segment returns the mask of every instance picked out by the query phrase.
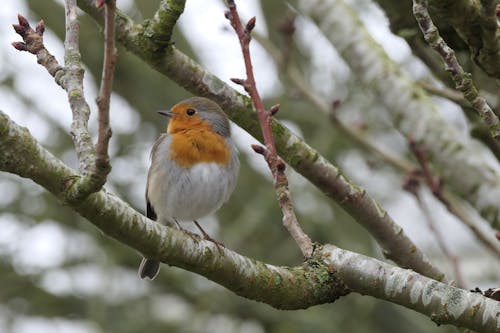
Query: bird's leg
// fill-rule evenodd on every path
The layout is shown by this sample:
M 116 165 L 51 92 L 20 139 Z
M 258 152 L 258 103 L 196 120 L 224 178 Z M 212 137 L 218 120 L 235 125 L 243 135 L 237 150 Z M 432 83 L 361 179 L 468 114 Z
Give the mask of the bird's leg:
M 180 230 L 189 235 L 193 240 L 197 240 L 199 239 L 199 235 L 196 234 L 182 227 L 178 221 L 176 220 L 178 219 L 174 219 L 175 222 L 179 230 Z
M 223 254 L 222 249 L 223 248 L 225 248 L 225 245 L 221 242 L 212 238 L 213 237 L 209 236 L 199 224 L 196 220 L 193 221 L 197 227 L 201 232 L 203 235 L 204 239 L 212 242 L 215 244 L 220 254 Z

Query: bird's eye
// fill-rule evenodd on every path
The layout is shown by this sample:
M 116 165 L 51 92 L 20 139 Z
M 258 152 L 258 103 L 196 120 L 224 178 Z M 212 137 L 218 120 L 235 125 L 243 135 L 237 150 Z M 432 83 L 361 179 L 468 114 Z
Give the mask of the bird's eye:
M 187 109 L 186 112 L 187 115 L 190 116 L 194 115 L 196 112 L 196 110 L 192 109 Z

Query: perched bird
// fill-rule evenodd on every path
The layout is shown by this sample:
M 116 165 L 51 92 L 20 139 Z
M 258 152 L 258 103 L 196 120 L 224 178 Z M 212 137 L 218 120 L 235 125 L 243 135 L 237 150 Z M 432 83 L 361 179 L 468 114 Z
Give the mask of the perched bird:
M 231 138 L 229 120 L 218 104 L 206 98 L 198 97 L 192 97 L 177 104 L 168 111 L 158 111 L 169 118 L 167 129 L 156 141 L 151 152 L 151 164 L 148 175 L 146 191 L 147 217 L 166 225 L 171 225 L 173 219 L 181 229 L 178 221 L 193 221 L 203 234 L 204 238 L 215 242 L 218 248 L 221 244 L 211 238 L 199 225 L 196 220 L 217 210 L 228 200 L 236 185 L 239 168 L 238 152 Z M 160 263 L 154 259 L 143 258 L 139 270 L 140 277 L 153 279 L 158 274 Z

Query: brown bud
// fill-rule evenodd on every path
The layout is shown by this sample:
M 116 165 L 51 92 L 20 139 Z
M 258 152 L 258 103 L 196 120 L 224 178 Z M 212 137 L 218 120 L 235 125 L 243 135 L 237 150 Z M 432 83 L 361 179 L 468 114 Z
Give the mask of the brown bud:
M 247 32 L 251 32 L 254 28 L 256 23 L 256 18 L 255 16 L 253 17 L 247 22 L 246 29 Z
M 19 14 L 18 15 L 18 21 L 20 25 L 26 28 L 29 28 L 29 23 L 27 19 L 23 16 Z
M 26 48 L 26 44 L 22 42 L 12 42 L 11 45 L 15 48 L 20 51 L 24 51 L 28 50 Z
M 231 78 L 230 80 L 235 83 L 240 85 L 245 86 L 246 82 L 246 80 L 237 78 Z
M 12 24 L 13 27 L 16 32 L 17 33 L 22 36 L 24 35 L 26 29 L 21 25 L 19 24 Z
M 261 146 L 262 145 L 252 144 L 251 146 L 252 148 L 256 153 L 264 155 L 266 151 L 265 147 Z
M 36 31 L 39 35 L 43 35 L 43 34 L 45 30 L 45 25 L 43 20 L 40 20 L 36 27 Z
M 273 105 L 269 110 L 269 114 L 270 112 L 271 116 L 273 116 L 278 112 L 280 108 L 280 104 L 277 104 Z

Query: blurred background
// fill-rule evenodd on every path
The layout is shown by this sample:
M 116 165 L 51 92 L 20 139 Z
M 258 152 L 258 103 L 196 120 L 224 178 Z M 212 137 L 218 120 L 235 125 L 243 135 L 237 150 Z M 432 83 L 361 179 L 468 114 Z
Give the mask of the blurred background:
M 99 333 L 104 332 L 236 332 L 249 333 L 272 332 L 452 332 L 452 327 L 439 327 L 420 314 L 373 298 L 352 294 L 333 303 L 298 311 L 278 311 L 267 305 L 243 299 L 198 275 L 165 265 L 154 282 L 139 279 L 136 271 L 141 257 L 137 252 L 107 237 L 31 181 L 0 172 L 0 332 L 30 333 L 37 332 Z M 327 115 L 319 111 L 282 77 L 277 62 L 256 42 L 252 42 L 252 53 L 258 86 L 267 106 L 278 103 L 282 106 L 277 117 L 375 197 L 421 249 L 450 276 L 454 274 L 450 259 L 441 251 L 415 198 L 402 189 L 405 174 L 363 150 L 331 123 Z M 9 43 L 20 40 L 11 27 L 20 12 L 33 24 L 43 18 L 47 27 L 44 37 L 47 48 L 63 63 L 64 13 L 63 0 L 4 0 L 0 9 L 0 109 L 31 132 L 47 149 L 74 168 L 78 165 L 69 134 L 71 114 L 65 93 L 36 61 L 33 55 L 18 52 Z M 297 66 L 316 93 L 328 102 L 342 101 L 339 116 L 346 125 L 356 129 L 398 158 L 410 158 L 404 138 L 391 126 L 384 109 L 369 90 L 361 88 L 345 62 L 308 19 L 297 17 L 293 43 L 287 42 L 280 31 L 290 6 L 296 6 L 298 1 L 236 1 L 242 17 L 257 16 L 257 33 L 281 50 L 290 49 L 290 61 Z M 120 47 L 111 106 L 112 136 L 110 150 L 113 168 L 105 188 L 121 197 L 139 211 L 144 212 L 144 194 L 150 147 L 167 123 L 155 111 L 166 108 L 191 95 Z M 239 148 L 242 165 L 238 186 L 230 201 L 216 214 L 200 221 L 209 234 L 241 254 L 276 265 L 299 265 L 302 261 L 301 253 L 281 224 L 281 217 L 267 169 L 260 155 L 254 154 L 249 145 L 255 140 L 234 124 L 234 135 Z M 228 78 L 245 76 L 237 39 L 224 17 L 224 4 L 218 0 L 188 0 L 173 37 L 176 46 L 237 89 Z M 332 243 L 353 251 L 381 258 L 380 250 L 367 232 L 302 177 L 288 169 L 291 189 L 301 225 L 315 241 Z M 458 259 L 458 266 L 466 288 L 499 286 L 500 265 L 452 215 L 427 192 L 423 191 L 422 202 L 429 209 L 449 249 Z M 384 11 L 372 0 L 350 0 L 368 29 L 394 60 L 416 80 L 434 79 L 431 70 L 412 54 L 408 41 L 391 33 Z M 102 60 L 101 27 L 81 12 L 81 55 L 86 66 L 85 89 L 87 100 L 94 111 Z M 151 0 L 118 0 L 118 7 L 139 23 L 152 16 L 160 2 Z M 435 100 L 445 118 L 467 136 L 469 128 L 460 107 L 436 96 Z M 91 133 L 96 134 L 96 116 L 93 112 L 90 124 Z M 492 103 L 499 103 L 493 88 L 487 96 Z M 487 80 L 483 88 L 488 91 L 490 84 Z

